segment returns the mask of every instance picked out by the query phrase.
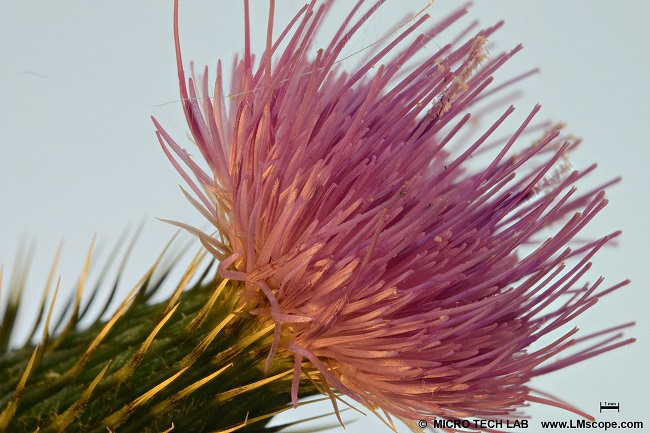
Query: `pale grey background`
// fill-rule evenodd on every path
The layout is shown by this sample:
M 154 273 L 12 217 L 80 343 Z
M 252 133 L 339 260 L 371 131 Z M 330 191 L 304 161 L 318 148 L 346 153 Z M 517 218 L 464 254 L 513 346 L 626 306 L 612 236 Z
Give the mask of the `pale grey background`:
M 203 221 L 185 200 L 177 186 L 182 181 L 160 151 L 149 116 L 155 115 L 181 142 L 185 133 L 184 120 L 179 105 L 171 26 L 172 1 L 0 1 L 0 260 L 5 266 L 5 285 L 20 239 L 38 241 L 30 278 L 30 293 L 36 303 L 57 243 L 66 240 L 59 270 L 64 288 L 69 291 L 76 281 L 93 232 L 107 247 L 130 225 L 146 222 L 143 234 L 124 276 L 134 284 L 175 230 L 153 217 L 169 218 L 203 225 Z M 621 174 L 624 182 L 607 192 L 612 202 L 586 233 L 599 236 L 618 228 L 625 230 L 619 246 L 600 252 L 594 267 L 612 283 L 630 277 L 634 283 L 616 295 L 606 299 L 575 323 L 587 330 L 636 319 L 639 325 L 627 334 L 638 337 L 637 344 L 536 381 L 536 385 L 594 414 L 600 400 L 620 401 L 622 412 L 599 418 L 650 422 L 645 414 L 650 403 L 648 367 L 648 246 L 650 242 L 646 221 L 650 210 L 649 157 L 647 132 L 650 94 L 648 59 L 650 3 L 645 1 L 541 1 L 499 0 L 475 4 L 464 23 L 478 17 L 485 26 L 504 18 L 507 25 L 492 38 L 500 51 L 523 41 L 525 48 L 508 69 L 512 74 L 540 65 L 542 73 L 521 84 L 526 95 L 516 101 L 519 119 L 538 101 L 544 106 L 540 116 L 568 122 L 569 129 L 585 141 L 572 160 L 577 167 L 597 160 L 600 164 L 592 186 Z M 241 8 L 238 1 L 182 1 L 181 28 L 185 59 L 213 67 L 220 56 L 227 65 L 236 49 L 242 45 Z M 408 11 L 417 11 L 429 3 L 423 0 L 388 0 L 381 14 L 371 20 L 359 37 L 359 47 L 381 38 Z M 528 431 L 539 431 L 538 419 L 570 419 L 570 414 L 534 406 L 528 411 L 536 418 Z M 390 431 L 370 415 L 350 425 L 347 431 Z M 278 23 L 284 23 L 303 2 L 278 0 Z M 266 24 L 266 1 L 252 0 L 255 24 L 261 29 Z M 428 10 L 434 20 L 460 3 L 449 0 L 439 0 Z M 327 404 L 316 410 L 308 407 L 287 416 L 295 418 L 327 410 Z M 254 33 L 256 51 L 263 45 L 263 32 Z M 335 23 L 346 8 L 336 8 L 329 23 Z

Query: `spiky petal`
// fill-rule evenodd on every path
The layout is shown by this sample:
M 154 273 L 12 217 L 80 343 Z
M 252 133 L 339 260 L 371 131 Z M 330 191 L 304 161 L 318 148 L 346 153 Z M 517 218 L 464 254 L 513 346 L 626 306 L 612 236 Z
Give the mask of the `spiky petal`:
M 567 325 L 604 295 L 625 283 L 603 290 L 601 278 L 590 284 L 580 282 L 594 254 L 619 232 L 571 249 L 568 245 L 608 202 L 600 188 L 578 196 L 574 184 L 595 167 L 573 172 L 565 155 L 575 145 L 553 127 L 528 146 L 521 141 L 541 107 L 535 106 L 499 149 L 487 144 L 501 124 L 515 112 L 513 106 L 484 115 L 496 119 L 483 135 L 468 143 L 457 138 L 469 128 L 470 110 L 488 95 L 493 73 L 522 47 L 488 58 L 484 45 L 501 24 L 481 30 L 464 42 L 446 45 L 421 64 L 413 61 L 426 42 L 466 13 L 462 9 L 422 32 L 427 14 L 399 28 L 394 39 L 375 47 L 370 59 L 349 75 L 337 65 L 346 44 L 382 2 L 354 21 L 360 1 L 326 48 L 316 49 L 314 40 L 326 13 L 336 2 L 331 0 L 317 6 L 315 0 L 301 10 L 277 40 L 272 40 L 272 1 L 266 48 L 257 65 L 250 51 L 247 1 L 244 58 L 234 61 L 228 99 L 219 62 L 213 96 L 208 93 L 207 68 L 198 90 L 196 78 L 185 79 L 176 21 L 176 48 L 182 103 L 193 138 L 210 170 L 207 174 L 154 120 L 162 147 L 199 199 L 192 202 L 219 232 L 215 238 L 186 225 L 221 262 L 221 275 L 246 283 L 240 297 L 252 314 L 271 317 L 275 324 L 275 341 L 266 365 L 280 349 L 295 354 L 294 403 L 297 398 L 301 363 L 308 359 L 332 387 L 369 406 L 378 406 L 406 419 L 506 415 L 528 401 L 546 402 L 586 415 L 565 404 L 530 394 L 529 379 L 626 344 L 632 340 L 601 342 L 554 363 L 551 358 L 575 344 L 575 328 L 529 348 L 542 337 Z M 495 154 L 482 170 L 469 165 L 469 157 L 491 150 Z

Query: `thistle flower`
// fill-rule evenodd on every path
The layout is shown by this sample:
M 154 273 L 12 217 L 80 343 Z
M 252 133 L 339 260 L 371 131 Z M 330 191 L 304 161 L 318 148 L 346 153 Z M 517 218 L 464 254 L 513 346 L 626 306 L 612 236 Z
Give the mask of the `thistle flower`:
M 328 386 L 374 410 L 378 408 L 406 420 L 469 417 L 490 418 L 510 415 L 529 402 L 539 402 L 589 416 L 571 405 L 532 391 L 529 380 L 633 342 L 621 339 L 616 326 L 577 338 L 571 322 L 605 295 L 628 283 L 604 286 L 602 277 L 592 283 L 581 282 L 593 256 L 620 231 L 592 241 L 578 241 L 575 236 L 608 204 L 603 190 L 613 182 L 579 195 L 575 184 L 596 167 L 574 171 L 566 155 L 579 143 L 551 124 L 535 141 L 527 138 L 540 107 L 534 107 L 505 141 L 495 140 L 495 132 L 514 112 L 514 106 L 486 109 L 482 101 L 522 77 L 495 87 L 491 75 L 522 48 L 490 56 L 485 46 L 502 23 L 473 33 L 469 28 L 452 44 L 446 45 L 420 64 L 413 59 L 426 43 L 465 14 L 462 9 L 428 28 L 426 14 L 396 28 L 392 37 L 379 43 L 356 71 L 348 74 L 339 65 L 344 47 L 383 1 L 364 11 L 359 0 L 330 42 L 321 48 L 314 41 L 327 12 L 337 4 L 334 0 L 306 4 L 277 39 L 273 39 L 275 2 L 271 0 L 265 51 L 257 58 L 250 51 L 249 3 L 245 1 L 245 52 L 233 62 L 231 87 L 226 91 L 220 62 L 217 66 L 214 92 L 210 94 L 207 67 L 201 79 L 186 78 L 180 48 L 176 1 L 175 38 L 182 106 L 194 141 L 210 170 L 206 170 L 154 120 L 162 148 L 198 199 L 185 195 L 217 231 L 212 235 L 182 223 L 218 261 L 221 276 L 241 283 L 238 304 L 248 314 L 274 323 L 274 339 L 265 364 L 271 369 L 277 357 L 289 354 L 295 359 L 291 396 L 295 405 L 300 395 L 300 373 L 306 368 L 316 369 Z M 470 126 L 470 110 L 479 110 L 494 123 L 477 139 L 462 140 Z M 468 164 L 470 157 L 492 153 L 483 169 Z
M 591 241 L 578 241 L 577 234 L 605 205 L 604 186 L 578 195 L 575 184 L 595 167 L 574 171 L 566 156 L 578 143 L 556 126 L 535 124 L 536 106 L 504 141 L 493 137 L 515 110 L 489 98 L 527 74 L 495 87 L 490 76 L 519 50 L 490 56 L 486 46 L 500 24 L 478 32 L 469 29 L 421 63 L 415 55 L 440 32 L 451 28 L 465 11 L 460 10 L 429 28 L 422 13 L 367 49 L 368 59 L 351 75 L 340 66 L 346 45 L 384 1 L 365 10 L 359 0 L 329 44 L 321 47 L 314 42 L 328 11 L 337 5 L 335 0 L 307 4 L 277 39 L 272 39 L 275 3 L 271 0 L 266 51 L 257 61 L 250 48 L 249 4 L 244 0 L 246 45 L 242 60 L 234 59 L 231 88 L 226 92 L 219 63 L 214 94 L 208 94 L 207 69 L 198 90 L 194 77 L 186 82 L 179 42 L 178 3 L 175 8 L 175 35 L 182 104 L 202 160 L 195 160 L 156 123 L 161 146 L 197 196 L 186 195 L 216 229 L 213 234 L 176 222 L 199 238 L 203 246 L 164 300 L 157 302 L 171 271 L 158 259 L 110 314 L 120 272 L 102 305 L 99 292 L 106 278 L 105 271 L 87 297 L 94 253 L 92 244 L 76 289 L 59 317 L 54 311 L 59 285 L 53 291 L 57 253 L 33 327 L 22 347 L 16 346 L 17 313 L 25 301 L 25 269 L 18 264 L 0 320 L 0 432 L 271 432 L 283 429 L 266 425 L 270 417 L 295 405 L 298 398 L 323 393 L 335 403 L 340 392 L 390 420 L 395 415 L 417 430 L 416 419 L 519 416 L 518 410 L 531 401 L 553 405 L 588 416 L 572 406 L 530 388 L 531 379 L 628 344 L 617 331 L 628 324 L 577 337 L 570 323 L 600 298 L 626 284 L 582 283 L 594 254 L 619 232 Z M 492 120 L 493 125 L 473 140 L 470 111 Z M 212 256 L 220 262 L 216 276 L 212 264 L 200 265 Z M 482 168 L 469 160 L 488 159 Z M 537 140 L 528 137 L 546 128 Z

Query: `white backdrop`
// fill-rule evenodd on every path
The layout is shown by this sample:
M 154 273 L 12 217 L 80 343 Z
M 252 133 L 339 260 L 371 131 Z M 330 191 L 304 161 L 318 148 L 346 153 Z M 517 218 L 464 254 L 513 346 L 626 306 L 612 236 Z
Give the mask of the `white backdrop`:
M 179 105 L 171 26 L 172 1 L 149 0 L 109 2 L 26 0 L 20 2 L 1 0 L 0 5 L 0 262 L 4 263 L 6 285 L 19 243 L 37 241 L 29 282 L 30 295 L 37 300 L 58 242 L 66 240 L 59 269 L 64 289 L 71 290 L 81 270 L 83 259 L 94 232 L 105 245 L 105 253 L 126 227 L 145 221 L 145 228 L 124 278 L 135 283 L 175 230 L 153 217 L 169 218 L 203 225 L 203 221 L 185 200 L 177 186 L 182 182 L 160 150 L 149 117 L 154 114 L 177 139 L 185 137 L 184 119 Z M 486 26 L 505 18 L 507 25 L 492 38 L 499 51 L 523 43 L 526 49 L 511 62 L 512 75 L 540 65 L 542 72 L 521 84 L 525 94 L 515 102 L 522 117 L 537 101 L 544 105 L 540 117 L 568 122 L 569 129 L 585 141 L 572 160 L 577 167 L 600 162 L 593 185 L 623 174 L 623 182 L 607 192 L 612 204 L 595 221 L 588 234 L 602 235 L 619 228 L 625 232 L 617 247 L 604 250 L 596 258 L 595 269 L 612 283 L 631 277 L 633 283 L 576 322 L 588 331 L 635 319 L 639 325 L 627 333 L 640 339 L 636 344 L 534 382 L 538 386 L 596 415 L 599 401 L 620 401 L 622 412 L 599 417 L 603 419 L 641 420 L 650 425 L 645 408 L 650 404 L 647 335 L 648 228 L 645 221 L 650 213 L 647 134 L 650 94 L 648 50 L 650 3 L 645 1 L 542 1 L 497 0 L 474 5 L 464 23 L 477 18 Z M 242 42 L 241 5 L 229 0 L 190 0 L 181 3 L 181 34 L 185 59 L 213 68 L 220 56 L 227 65 Z M 358 38 L 361 46 L 382 38 L 405 13 L 427 6 L 426 0 L 388 0 L 381 14 L 371 20 Z M 262 45 L 267 1 L 252 0 L 257 52 Z M 370 415 L 351 424 L 346 431 L 390 431 Z M 575 418 L 556 410 L 532 406 L 529 411 L 536 419 L 555 420 Z M 303 2 L 279 0 L 277 24 L 284 23 Z M 428 10 L 434 20 L 459 4 L 450 0 L 439 0 Z M 328 410 L 326 406 L 287 415 L 292 418 Z M 347 8 L 336 8 L 329 22 L 335 24 Z M 358 418 L 350 412 L 345 419 Z

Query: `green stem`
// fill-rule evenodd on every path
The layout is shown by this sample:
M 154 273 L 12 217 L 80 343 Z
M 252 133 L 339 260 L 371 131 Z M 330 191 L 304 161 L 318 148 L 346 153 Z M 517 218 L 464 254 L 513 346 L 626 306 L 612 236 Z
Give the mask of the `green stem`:
M 245 421 L 284 409 L 289 405 L 294 358 L 289 354 L 280 352 L 275 356 L 268 372 L 264 372 L 264 364 L 272 343 L 273 326 L 268 320 L 235 313 L 238 283 L 228 281 L 215 299 L 215 292 L 221 280 L 210 283 L 196 286 L 181 293 L 173 310 L 169 300 L 154 305 L 143 302 L 148 296 L 138 296 L 111 320 L 81 330 L 76 325 L 69 333 L 50 340 L 44 347 L 33 346 L 0 355 L 0 409 L 0 432 L 80 432 L 107 433 L 107 428 L 118 433 L 163 432 L 174 426 L 176 431 L 189 432 L 221 431 L 240 426 L 236 431 L 264 431 L 270 417 L 244 426 Z M 302 381 L 301 396 L 316 394 L 316 388 L 307 381 Z M 24 374 L 33 356 L 30 374 Z M 21 378 L 25 383 L 24 389 L 20 389 Z

